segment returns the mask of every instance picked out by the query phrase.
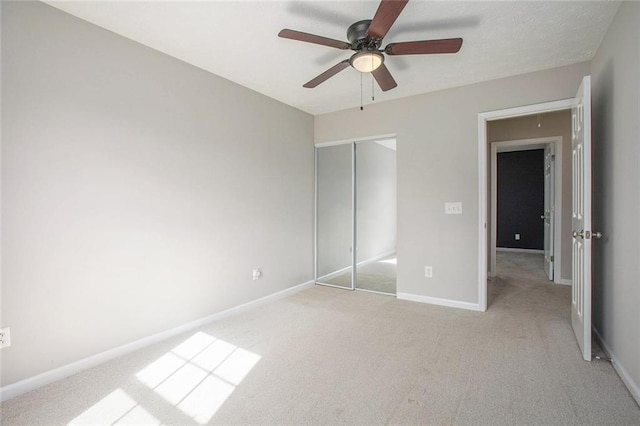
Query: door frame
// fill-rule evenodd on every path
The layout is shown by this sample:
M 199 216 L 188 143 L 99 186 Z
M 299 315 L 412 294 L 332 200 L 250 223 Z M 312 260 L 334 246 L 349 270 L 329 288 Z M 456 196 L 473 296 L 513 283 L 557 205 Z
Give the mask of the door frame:
M 559 136 L 491 142 L 491 189 L 490 200 L 491 228 L 489 258 L 489 267 L 488 276 L 495 277 L 496 265 L 497 234 L 497 152 L 506 152 L 542 149 L 549 144 L 553 144 L 555 153 L 554 182 L 554 229 L 552 236 L 554 243 L 553 283 L 561 284 L 561 260 L 562 234 L 561 230 L 562 212 L 562 150 L 563 138 Z
M 497 120 L 571 109 L 575 104 L 575 99 L 567 99 L 486 112 L 478 113 L 478 239 L 478 304 L 481 311 L 487 311 L 488 249 L 487 221 L 488 211 L 488 192 L 487 183 L 489 170 L 488 155 L 489 147 L 487 141 L 487 125 L 489 121 Z

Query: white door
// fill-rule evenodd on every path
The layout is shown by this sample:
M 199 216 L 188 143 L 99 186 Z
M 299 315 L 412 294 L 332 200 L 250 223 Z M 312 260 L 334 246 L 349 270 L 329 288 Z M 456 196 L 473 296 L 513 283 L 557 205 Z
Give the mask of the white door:
M 576 103 L 572 110 L 572 260 L 573 264 L 571 318 L 572 326 L 584 359 L 590 362 L 591 358 L 591 209 L 591 109 L 590 76 L 585 76 L 575 98 Z
M 544 221 L 544 249 L 545 271 L 550 281 L 554 280 L 554 226 L 555 208 L 554 204 L 555 196 L 554 192 L 555 184 L 555 177 L 554 173 L 555 167 L 555 153 L 554 144 L 551 143 L 546 145 L 545 149 L 544 178 L 544 211 L 542 218 Z

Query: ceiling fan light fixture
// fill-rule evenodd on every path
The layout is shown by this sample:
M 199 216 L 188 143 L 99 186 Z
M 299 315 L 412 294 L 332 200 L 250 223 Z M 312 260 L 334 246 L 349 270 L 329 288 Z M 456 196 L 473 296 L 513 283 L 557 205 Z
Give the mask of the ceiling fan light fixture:
M 374 71 L 382 65 L 384 58 L 382 54 L 378 52 L 372 51 L 366 51 L 362 52 L 358 52 L 351 57 L 350 62 L 351 66 L 362 73 L 366 73 Z

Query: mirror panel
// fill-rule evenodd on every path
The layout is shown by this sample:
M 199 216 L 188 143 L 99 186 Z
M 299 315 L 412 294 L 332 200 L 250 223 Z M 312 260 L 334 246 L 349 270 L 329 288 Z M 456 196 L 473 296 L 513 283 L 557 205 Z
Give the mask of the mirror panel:
M 366 290 L 392 294 L 396 294 L 396 244 L 397 240 L 396 225 L 396 161 L 395 138 L 383 141 L 356 143 L 356 228 L 356 288 Z
M 352 266 L 353 256 L 352 251 L 353 229 L 353 163 L 352 144 L 316 148 L 317 196 L 316 227 L 317 249 L 316 254 L 317 282 L 352 289 Z

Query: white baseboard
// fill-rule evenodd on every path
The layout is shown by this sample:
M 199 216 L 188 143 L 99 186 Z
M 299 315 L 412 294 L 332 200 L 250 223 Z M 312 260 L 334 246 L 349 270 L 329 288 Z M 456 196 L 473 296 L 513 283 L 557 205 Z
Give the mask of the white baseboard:
M 477 311 L 481 311 L 479 304 L 475 303 L 465 302 L 447 299 L 444 299 L 406 293 L 397 293 L 397 299 L 412 301 L 436 305 L 463 309 Z
M 513 248 L 502 247 L 498 247 L 497 246 L 496 251 L 501 252 L 512 252 L 521 253 L 540 254 L 544 254 L 544 250 L 535 249 Z
M 257 299 L 225 310 L 162 332 L 157 333 L 129 343 L 57 368 L 0 388 L 0 401 L 4 401 L 75 374 L 105 362 L 148 346 L 219 320 L 291 295 L 314 285 L 316 280 L 311 280 L 306 282 Z
M 386 252 L 365 260 L 358 262 L 356 266 L 359 267 L 372 263 L 379 261 L 385 258 L 396 254 L 396 250 L 392 250 L 387 252 Z M 346 267 L 322 276 L 317 278 L 317 281 L 320 282 L 334 278 L 347 272 L 351 271 L 352 267 L 348 266 Z
M 640 405 L 640 388 L 639 384 L 635 382 L 628 372 L 617 358 L 597 329 L 593 328 L 594 334 L 600 345 L 606 354 L 611 360 L 613 366 L 616 371 L 636 402 Z
M 572 286 L 572 280 L 568 279 L 558 279 L 554 281 L 556 285 L 557 284 L 571 286 Z
M 349 267 L 346 267 L 330 273 L 317 278 L 317 282 L 321 282 L 324 281 L 329 280 L 345 273 L 352 270 L 352 266 L 347 266 Z
M 376 262 L 393 255 L 396 255 L 397 251 L 395 250 L 391 250 L 377 255 L 371 258 L 361 261 L 357 263 L 357 266 L 364 266 L 364 265 Z

